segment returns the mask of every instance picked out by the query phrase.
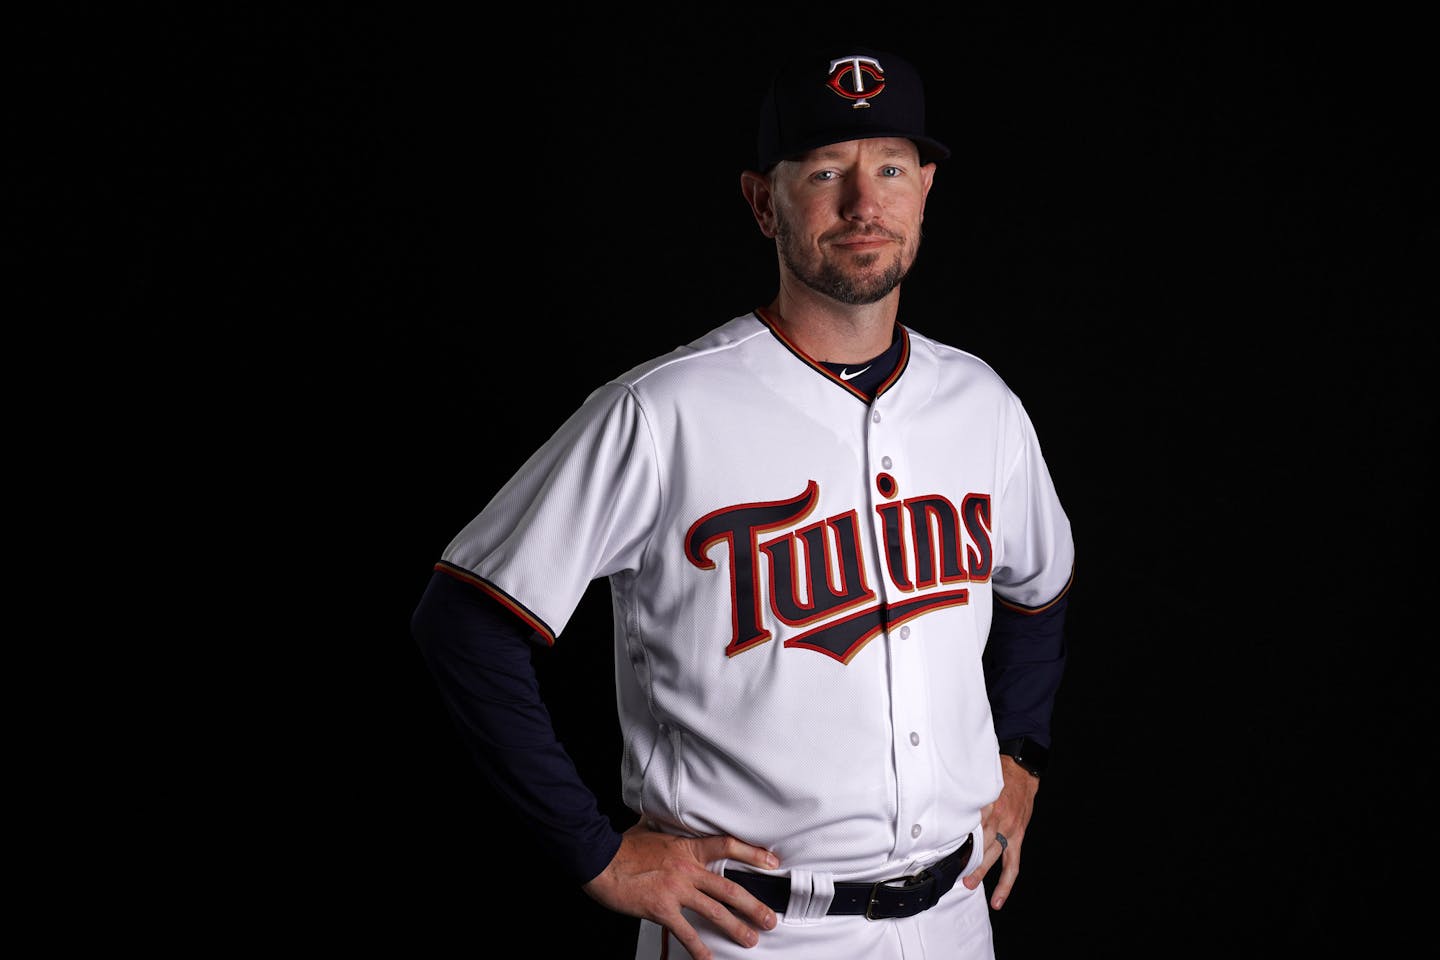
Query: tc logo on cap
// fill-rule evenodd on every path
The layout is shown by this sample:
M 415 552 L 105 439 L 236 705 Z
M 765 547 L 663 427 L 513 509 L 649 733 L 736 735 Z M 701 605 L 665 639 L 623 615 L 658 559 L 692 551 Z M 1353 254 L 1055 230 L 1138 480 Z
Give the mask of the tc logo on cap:
M 831 61 L 829 69 L 830 75 L 827 84 L 835 93 L 846 99 L 855 101 L 851 106 L 856 109 L 870 107 L 868 100 L 883 91 L 885 84 L 883 69 L 877 59 L 861 56 L 850 56 Z M 866 88 L 866 74 L 873 80 L 871 88 Z M 849 89 L 844 81 L 849 77 Z

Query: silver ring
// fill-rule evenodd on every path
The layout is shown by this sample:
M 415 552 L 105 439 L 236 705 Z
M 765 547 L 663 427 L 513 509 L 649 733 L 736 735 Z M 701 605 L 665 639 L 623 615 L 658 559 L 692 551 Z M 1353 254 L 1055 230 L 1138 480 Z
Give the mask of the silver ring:
M 1002 849 L 1002 853 L 1005 852 L 1008 847 L 1008 840 L 1003 834 L 997 831 L 995 834 L 995 840 L 998 842 Z

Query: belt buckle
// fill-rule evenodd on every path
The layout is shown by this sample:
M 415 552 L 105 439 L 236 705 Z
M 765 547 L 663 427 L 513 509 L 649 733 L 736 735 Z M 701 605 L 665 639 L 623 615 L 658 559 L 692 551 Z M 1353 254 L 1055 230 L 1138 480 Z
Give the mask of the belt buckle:
M 864 915 L 867 920 L 887 919 L 911 916 L 928 908 L 921 897 L 918 888 L 928 885 L 932 888 L 936 877 L 927 869 L 917 874 L 885 880 L 877 881 L 871 888 L 869 901 Z M 874 911 L 879 903 L 879 897 L 881 889 L 894 890 L 903 894 L 915 888 L 918 906 L 909 913 L 899 913 L 882 915 L 876 915 Z M 903 900 L 896 906 L 903 908 L 907 905 L 907 901 Z M 899 887 L 891 886 L 899 883 Z

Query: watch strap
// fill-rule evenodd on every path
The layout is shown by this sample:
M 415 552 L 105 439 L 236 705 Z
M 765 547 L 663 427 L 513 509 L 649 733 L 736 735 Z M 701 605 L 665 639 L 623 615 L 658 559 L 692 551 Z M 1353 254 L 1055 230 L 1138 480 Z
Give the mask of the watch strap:
M 1048 766 L 1049 750 L 1028 737 L 1021 737 L 999 741 L 999 753 L 1012 757 L 1022 768 L 1038 778 Z

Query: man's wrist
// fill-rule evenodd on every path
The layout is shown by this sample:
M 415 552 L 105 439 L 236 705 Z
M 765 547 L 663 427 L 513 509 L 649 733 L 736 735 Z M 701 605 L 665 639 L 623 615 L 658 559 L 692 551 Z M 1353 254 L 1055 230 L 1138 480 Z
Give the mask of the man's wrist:
M 1048 765 L 1049 757 L 1049 750 L 1028 737 L 999 740 L 999 751 L 1001 755 L 1009 756 L 1024 769 L 1037 778 L 1044 772 Z

